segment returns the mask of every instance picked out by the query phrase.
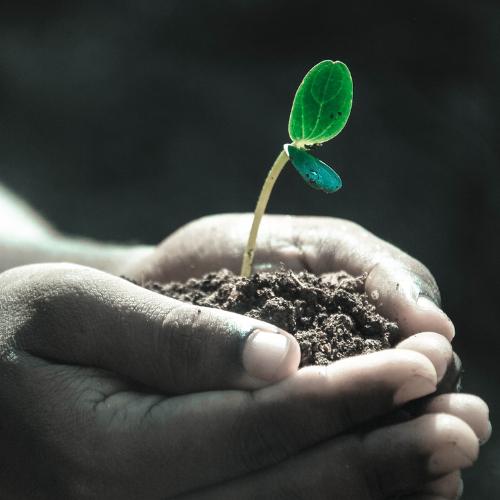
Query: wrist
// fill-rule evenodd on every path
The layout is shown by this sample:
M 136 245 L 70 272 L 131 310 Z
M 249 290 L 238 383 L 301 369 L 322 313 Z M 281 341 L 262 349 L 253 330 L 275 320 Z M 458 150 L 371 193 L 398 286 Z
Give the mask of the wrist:
M 154 247 L 142 245 L 123 245 L 99 242 L 94 240 L 63 236 L 58 234 L 41 238 L 0 238 L 0 272 L 11 268 L 34 263 L 65 262 L 88 266 L 116 275 L 125 274 L 127 269 L 133 267 L 135 263 L 152 253 Z
M 127 269 L 134 267 L 135 264 L 152 253 L 154 249 L 154 246 L 142 245 L 127 245 L 102 242 L 86 239 L 62 237 L 55 241 L 55 246 L 59 261 L 63 261 L 70 262 L 91 267 L 116 275 L 126 274 Z

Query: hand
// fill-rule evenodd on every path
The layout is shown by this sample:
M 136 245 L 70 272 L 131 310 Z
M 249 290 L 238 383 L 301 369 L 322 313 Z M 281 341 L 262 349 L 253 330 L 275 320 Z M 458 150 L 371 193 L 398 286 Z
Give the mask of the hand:
M 406 337 L 419 332 L 430 331 L 440 333 L 450 340 L 455 336 L 454 325 L 440 307 L 440 294 L 434 278 L 424 265 L 392 245 L 380 239 L 358 225 L 345 220 L 321 217 L 265 216 L 262 222 L 258 238 L 254 266 L 255 270 L 274 269 L 284 264 L 293 270 L 305 270 L 318 274 L 344 270 L 354 275 L 367 273 L 366 290 L 380 312 L 398 323 L 401 333 Z M 203 218 L 182 227 L 141 260 L 136 260 L 124 269 L 123 273 L 141 282 L 183 280 L 225 267 L 235 272 L 239 271 L 251 221 L 251 214 L 223 214 Z M 439 393 L 454 391 L 458 385 L 461 369 L 460 360 L 456 354 L 451 359 L 447 373 L 438 389 Z
M 383 314 L 398 322 L 404 335 L 411 336 L 423 331 L 439 332 L 450 340 L 455 336 L 454 325 L 440 308 L 440 295 L 435 280 L 426 267 L 394 246 L 378 238 L 358 225 L 344 220 L 320 217 L 266 216 L 263 221 L 258 239 L 254 270 L 264 270 L 279 267 L 282 263 L 295 270 L 306 270 L 316 273 L 326 273 L 343 269 L 353 274 L 368 273 L 366 288 L 372 300 Z M 227 214 L 207 217 L 193 222 L 182 228 L 168 238 L 153 252 L 135 265 L 129 266 L 128 273 L 137 279 L 159 281 L 182 280 L 224 267 L 238 273 L 252 215 Z M 461 362 L 455 353 L 451 359 L 445 375 L 438 387 L 438 393 L 455 391 L 461 371 Z M 466 408 L 468 395 L 446 395 L 435 399 L 441 402 L 450 399 Z M 432 356 L 432 345 L 427 345 L 425 351 L 428 356 Z
M 434 278 L 424 265 L 392 245 L 380 239 L 354 223 L 345 220 L 321 217 L 265 216 L 258 237 L 254 269 L 261 270 L 277 268 L 283 263 L 293 270 L 306 270 L 318 274 L 344 270 L 354 275 L 368 273 L 366 290 L 381 312 L 398 323 L 404 334 L 408 336 L 421 331 L 431 331 L 440 333 L 450 340 L 454 337 L 454 325 L 440 308 L 440 294 Z M 170 236 L 154 252 L 124 269 L 124 273 L 139 280 L 163 282 L 198 277 L 206 272 L 226 268 L 238 273 L 251 222 L 251 214 L 226 214 L 202 218 L 183 227 Z
M 478 455 L 478 439 L 487 439 L 487 408 L 476 399 L 439 401 L 417 419 L 372 430 L 362 426 L 406 403 L 433 392 L 449 361 L 451 351 L 444 337 L 430 333 L 427 340 L 415 336 L 403 342 L 399 348 L 344 360 L 325 367 L 311 367 L 295 372 L 299 359 L 296 341 L 269 325 L 230 313 L 182 304 L 102 272 L 78 266 L 45 264 L 15 268 L 0 275 L 0 397 L 2 412 L 0 419 L 0 485 L 3 499 L 159 499 L 185 495 L 190 498 L 249 499 L 258 497 L 320 499 L 334 492 L 336 499 L 383 499 L 401 493 L 452 491 L 458 484 L 457 470 L 470 465 Z M 424 352 L 433 343 L 432 357 Z

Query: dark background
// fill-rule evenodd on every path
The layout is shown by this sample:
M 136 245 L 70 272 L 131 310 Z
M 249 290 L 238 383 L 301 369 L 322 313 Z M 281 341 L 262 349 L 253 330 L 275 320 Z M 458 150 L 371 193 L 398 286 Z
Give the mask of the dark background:
M 354 220 L 425 262 L 440 283 L 444 306 L 458 328 L 455 346 L 465 364 L 465 390 L 479 394 L 489 402 L 494 424 L 500 409 L 498 286 L 499 181 L 500 1 L 349 2 L 321 1 L 212 1 L 129 1 L 113 2 L 0 2 L 0 180 L 23 196 L 65 232 L 116 241 L 157 242 L 180 225 L 208 213 L 252 210 L 264 176 L 282 144 L 287 141 L 287 120 L 293 94 L 305 71 L 324 58 L 340 59 L 348 64 L 354 77 L 355 99 L 350 121 L 341 135 L 320 150 L 319 156 L 336 167 L 343 179 L 345 188 L 330 197 L 307 188 L 291 168 L 284 171 L 271 200 L 269 212 L 340 216 Z M 466 472 L 465 500 L 491 500 L 500 497 L 500 439 L 494 434 L 474 469 Z

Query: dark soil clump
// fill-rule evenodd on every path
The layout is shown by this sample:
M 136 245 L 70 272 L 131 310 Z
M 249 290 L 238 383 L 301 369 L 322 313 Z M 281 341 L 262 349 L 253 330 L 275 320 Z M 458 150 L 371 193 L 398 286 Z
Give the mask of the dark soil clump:
M 324 365 L 345 357 L 372 352 L 393 347 L 399 339 L 398 326 L 377 313 L 364 291 L 365 276 L 353 277 L 343 272 L 327 276 L 318 276 L 305 272 L 296 273 L 286 270 L 271 273 L 265 272 L 255 274 L 247 279 L 225 270 L 204 275 L 201 279 L 190 279 L 185 283 L 174 282 L 163 285 L 152 283 L 144 285 L 148 289 L 192 304 L 222 309 L 265 321 L 284 329 L 296 337 L 300 345 L 302 354 L 301 366 L 314 364 Z

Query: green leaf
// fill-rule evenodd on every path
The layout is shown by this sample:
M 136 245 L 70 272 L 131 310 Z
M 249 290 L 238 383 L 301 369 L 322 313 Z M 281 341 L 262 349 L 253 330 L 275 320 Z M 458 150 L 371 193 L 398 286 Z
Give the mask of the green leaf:
M 339 61 L 325 60 L 316 65 L 307 73 L 297 91 L 292 107 L 289 123 L 289 136 L 299 148 L 325 142 L 336 136 L 343 128 L 348 120 L 352 105 L 353 87 L 351 75 L 346 65 Z
M 285 151 L 289 157 L 292 164 L 301 176 L 309 185 L 315 189 L 321 190 L 327 193 L 331 193 L 339 190 L 342 186 L 342 181 L 338 174 L 330 167 L 327 164 L 316 158 L 304 150 L 297 148 L 292 145 L 285 145 Z

